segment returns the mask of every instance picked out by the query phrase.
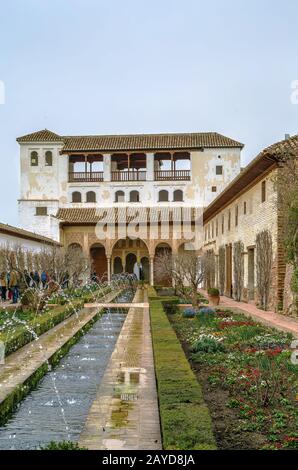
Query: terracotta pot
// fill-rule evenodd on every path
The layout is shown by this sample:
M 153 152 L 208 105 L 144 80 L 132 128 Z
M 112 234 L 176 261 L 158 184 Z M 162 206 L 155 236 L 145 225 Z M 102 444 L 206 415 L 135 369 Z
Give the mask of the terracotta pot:
M 220 296 L 214 296 L 208 295 L 208 297 L 210 305 L 214 306 L 218 306 L 220 301 Z

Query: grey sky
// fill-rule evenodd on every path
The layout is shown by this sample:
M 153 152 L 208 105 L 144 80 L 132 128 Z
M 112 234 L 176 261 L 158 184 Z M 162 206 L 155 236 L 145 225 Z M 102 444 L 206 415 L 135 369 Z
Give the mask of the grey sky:
M 0 221 L 17 225 L 17 200 L 19 193 L 19 173 L 17 136 L 44 128 L 63 134 L 78 134 L 210 131 L 217 131 L 244 143 L 243 165 L 267 145 L 283 138 L 285 133 L 298 134 L 298 106 L 291 103 L 291 82 L 298 79 L 298 31 L 297 27 L 298 5 L 297 0 L 183 0 L 0 0 L 0 79 L 5 83 L 6 101 L 0 108 L 0 154 L 1 162 L 0 185 Z

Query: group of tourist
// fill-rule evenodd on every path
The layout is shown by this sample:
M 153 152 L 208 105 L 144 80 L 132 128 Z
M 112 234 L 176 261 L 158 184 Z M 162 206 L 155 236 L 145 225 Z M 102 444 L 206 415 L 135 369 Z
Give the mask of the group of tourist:
M 0 293 L 2 302 L 9 301 L 13 303 L 17 303 L 20 297 L 25 290 L 30 287 L 35 288 L 46 289 L 50 281 L 56 281 L 55 276 L 44 271 L 40 273 L 37 271 L 33 272 L 29 272 L 26 270 L 22 273 L 15 270 L 11 270 L 6 272 L 2 272 L 0 275 Z M 62 288 L 68 288 L 69 284 L 69 275 L 67 271 L 63 276 Z

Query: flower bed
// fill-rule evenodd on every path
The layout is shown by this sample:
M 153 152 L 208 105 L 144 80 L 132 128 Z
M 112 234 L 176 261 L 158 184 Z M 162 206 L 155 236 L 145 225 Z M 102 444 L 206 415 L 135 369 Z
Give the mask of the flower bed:
M 204 397 L 207 402 L 213 418 L 218 447 L 222 449 L 279 449 L 298 448 L 297 422 L 298 418 L 297 402 L 298 366 L 292 363 L 290 346 L 292 339 L 290 335 L 265 326 L 252 320 L 241 314 L 228 310 L 216 310 L 214 314 L 206 315 L 198 313 L 192 320 L 178 313 L 168 316 L 183 345 L 189 359 L 197 372 L 197 377 L 204 389 Z
M 202 390 L 191 369 L 179 342 L 168 320 L 163 308 L 162 301 L 151 287 L 149 291 L 151 325 L 159 404 L 163 443 L 163 448 L 176 450 L 209 449 L 216 449 L 212 428 L 212 424 L 208 409 L 202 397 Z

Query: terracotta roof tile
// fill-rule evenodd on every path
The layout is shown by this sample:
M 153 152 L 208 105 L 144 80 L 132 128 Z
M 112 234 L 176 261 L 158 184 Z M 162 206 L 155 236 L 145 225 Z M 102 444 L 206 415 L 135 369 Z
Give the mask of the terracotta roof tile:
M 14 236 L 18 236 L 21 238 L 26 239 L 30 239 L 47 244 L 54 245 L 60 245 L 59 243 L 54 240 L 36 233 L 25 230 L 18 227 L 16 227 L 6 224 L 0 223 L 0 234 L 3 233 Z
M 64 142 L 64 138 L 53 132 L 46 129 L 36 132 L 17 138 L 17 142 L 21 143 L 34 142 Z
M 207 148 L 242 148 L 243 144 L 215 132 L 199 133 L 155 134 L 121 135 L 101 135 L 79 136 L 60 136 L 48 130 L 44 130 L 20 137 L 16 140 L 20 143 L 60 141 L 65 143 L 62 152 L 67 153 L 71 152 L 94 151 L 100 151 L 104 152 L 115 151 L 144 150 L 166 150 L 171 149 L 175 150 Z
M 211 203 L 204 211 L 204 223 L 206 223 L 217 213 L 224 207 L 237 197 L 240 192 L 253 183 L 256 179 L 260 177 L 278 163 L 278 156 L 279 152 L 292 152 L 298 156 L 298 135 L 297 135 L 271 145 L 258 154 L 257 157 L 252 160 L 231 182 Z
M 137 217 L 139 222 L 152 220 L 153 221 L 168 220 L 172 221 L 176 210 L 177 217 L 179 216 L 181 208 L 169 208 L 165 207 L 157 208 L 142 207 L 130 208 L 125 207 L 121 208 L 84 208 L 60 208 L 55 216 L 63 222 L 61 223 L 70 223 L 95 224 L 102 220 L 106 223 L 130 222 Z M 190 208 L 192 220 L 200 217 L 200 209 Z

